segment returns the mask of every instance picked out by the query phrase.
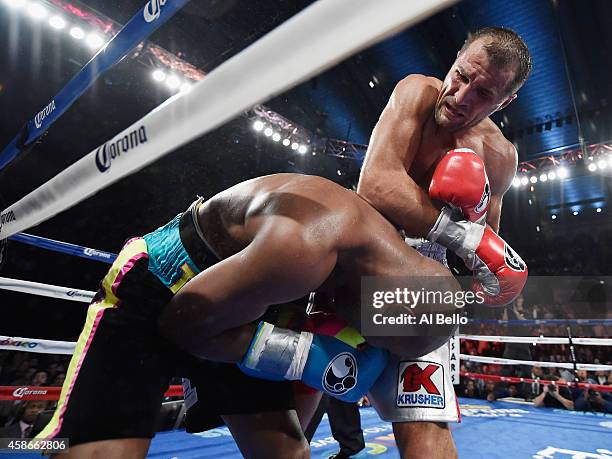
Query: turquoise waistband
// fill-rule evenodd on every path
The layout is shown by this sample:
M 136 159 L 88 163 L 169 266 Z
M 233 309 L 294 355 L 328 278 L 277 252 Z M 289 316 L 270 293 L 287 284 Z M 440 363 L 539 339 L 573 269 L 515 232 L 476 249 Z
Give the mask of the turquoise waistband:
M 184 266 L 186 265 L 196 274 L 200 272 L 197 266 L 190 257 L 187 252 L 181 241 L 179 229 L 179 225 L 181 214 L 179 214 L 168 223 L 152 232 L 143 236 L 146 243 L 149 256 L 149 271 L 153 273 L 164 285 L 170 288 L 182 279 L 185 274 Z

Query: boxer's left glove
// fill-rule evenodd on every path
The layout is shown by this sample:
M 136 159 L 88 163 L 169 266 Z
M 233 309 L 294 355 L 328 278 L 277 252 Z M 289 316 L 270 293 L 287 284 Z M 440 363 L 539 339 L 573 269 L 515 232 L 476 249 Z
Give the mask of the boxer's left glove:
M 356 402 L 367 393 L 386 367 L 388 356 L 387 351 L 372 347 L 359 350 L 334 337 L 284 329 L 265 322 L 261 322 L 245 356 L 239 366 L 244 373 L 263 379 L 276 380 L 300 380 L 312 387 L 346 402 Z

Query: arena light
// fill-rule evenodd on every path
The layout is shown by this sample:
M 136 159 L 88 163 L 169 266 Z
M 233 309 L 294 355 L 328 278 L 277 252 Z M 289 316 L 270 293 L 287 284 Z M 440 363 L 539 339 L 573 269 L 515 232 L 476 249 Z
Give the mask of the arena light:
M 95 50 L 99 48 L 104 44 L 104 40 L 98 35 L 94 33 L 91 33 L 87 35 L 86 39 L 86 43 L 90 49 Z
M 25 6 L 26 2 L 25 0 L 5 0 L 5 2 L 9 7 L 16 8 L 20 8 L 24 6 Z
M 529 183 L 529 179 L 526 177 L 524 176 L 520 179 L 521 185 L 525 186 Z
M 545 182 L 549 179 L 548 178 L 547 174 L 541 174 L 539 178 L 540 182 Z
M 48 12 L 47 10 L 42 4 L 38 3 L 33 3 L 29 5 L 27 10 L 29 14 L 33 19 L 38 20 L 39 20 L 47 16 Z
M 291 149 L 294 150 L 298 150 L 299 146 L 300 145 L 296 142 L 293 142 L 291 145 Z
M 298 149 L 298 152 L 301 154 L 305 154 L 308 150 L 306 146 L 304 145 L 300 145 Z
M 291 142 L 288 138 L 284 138 L 282 143 L 284 146 L 288 146 L 292 143 Z
M 49 23 L 54 29 L 60 30 L 65 28 L 66 26 L 66 22 L 61 16 L 55 15 L 50 18 Z
M 192 88 L 192 84 L 186 82 L 182 84 L 181 83 L 180 91 L 181 93 L 185 93 L 189 92 Z
M 594 172 L 598 169 L 597 168 L 596 164 L 592 163 L 591 163 L 589 164 L 588 165 L 588 169 L 590 172 Z
M 607 162 L 605 160 L 601 159 L 597 161 L 597 167 L 601 170 L 605 169 L 607 166 Z
M 85 37 L 85 33 L 84 32 L 80 27 L 72 27 L 70 30 L 70 35 L 74 38 L 79 40 L 84 38 Z
M 166 83 L 166 85 L 169 89 L 174 90 L 178 89 L 181 85 L 182 83 L 179 77 L 175 75 L 171 75 L 167 78 Z
M 520 178 L 518 177 L 514 177 L 512 183 L 513 187 L 517 187 L 520 186 Z
M 559 167 L 557 173 L 557 174 L 560 179 L 564 179 L 568 177 L 569 173 L 568 169 L 564 167 Z
M 155 81 L 162 82 L 166 79 L 166 73 L 163 71 L 159 69 L 157 69 L 152 72 L 152 76 Z
M 276 142 L 279 142 L 281 139 L 281 135 L 277 132 L 275 132 L 272 136 L 272 140 Z
M 557 219 L 557 215 L 556 214 L 552 214 L 551 217 L 552 220 L 556 220 Z
M 576 216 L 580 213 L 578 211 L 574 211 L 571 213 L 575 216 Z
M 260 120 L 255 120 L 253 124 L 253 129 L 258 132 L 263 130 L 265 126 L 263 122 Z
M 549 171 L 551 172 L 548 172 L 547 176 L 549 180 L 555 180 L 557 178 L 557 174 L 553 171 Z
M 596 212 L 599 213 L 603 212 L 602 211 L 602 210 L 599 206 L 597 209 L 596 207 Z
M 273 131 L 272 129 L 268 127 L 269 128 L 265 128 L 264 133 L 265 136 L 269 137 L 273 135 Z
M 370 88 L 374 88 L 374 86 L 375 86 L 373 81 L 369 81 L 369 83 L 368 83 Z
M 337 174 L 338 176 L 342 176 L 342 174 L 341 170 L 337 170 Z
M 530 182 L 530 183 L 534 184 L 537 183 L 538 180 L 536 176 L 531 176 L 529 180 Z

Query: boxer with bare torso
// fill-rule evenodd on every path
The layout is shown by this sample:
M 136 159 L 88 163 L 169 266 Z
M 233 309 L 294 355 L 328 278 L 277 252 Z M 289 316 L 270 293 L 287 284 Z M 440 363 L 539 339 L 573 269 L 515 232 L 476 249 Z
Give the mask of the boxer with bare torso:
M 486 222 L 486 232 L 499 230 L 502 200 L 516 172 L 517 154 L 515 148 L 487 116 L 504 108 L 516 98 L 516 93 L 528 77 L 531 67 L 531 59 L 527 47 L 521 38 L 511 30 L 500 28 L 487 28 L 472 34 L 464 44 L 444 81 L 421 75 L 410 75 L 398 83 L 373 132 L 359 182 L 358 193 L 411 238 L 410 243 L 424 254 L 444 263 L 447 247 L 465 259 L 464 247 L 441 234 L 439 229 L 452 219 L 448 213 L 440 211 L 439 196 L 431 193 L 432 178 L 443 158 L 450 162 L 448 150 L 469 148 L 481 159 L 490 182 L 490 204 L 487 214 L 473 215 L 465 212 L 458 219 Z M 397 407 L 386 411 L 384 418 L 394 422 L 394 433 L 403 457 L 452 458 L 457 454 L 446 422 L 458 421 L 457 408 L 445 411 L 425 406 Z M 448 374 L 448 347 L 444 346 L 421 359 L 445 366 L 443 385 L 448 396 L 447 406 L 455 406 L 453 387 Z M 453 159 L 455 166 L 449 185 L 456 190 L 472 185 L 469 160 L 460 162 Z M 377 394 L 380 400 L 398 395 L 397 381 L 384 384 L 380 378 Z M 516 269 L 526 269 L 519 256 L 508 250 L 508 260 Z M 392 362 L 387 373 L 396 375 L 398 362 Z M 478 272 L 478 267 L 469 259 L 465 263 Z M 389 399 L 382 404 L 390 406 Z
M 280 173 L 243 182 L 207 200 L 198 199 L 187 210 L 153 232 L 128 241 L 107 273 L 88 311 L 53 418 L 37 438 L 71 438 L 71 447 L 66 457 L 144 457 L 153 436 L 161 399 L 172 375 L 191 377 L 195 371 L 216 382 L 208 407 L 223 415 L 245 457 L 306 457 L 308 449 L 296 417 L 286 399 L 284 386 L 256 385 L 253 379 L 243 380 L 234 364 L 225 368 L 205 366 L 207 361 L 239 363 L 245 373 L 271 380 L 298 380 L 345 400 L 356 401 L 372 386 L 385 366 L 390 350 L 419 356 L 441 345 L 456 327 L 450 324 L 436 336 L 372 338 L 369 346 L 355 347 L 333 337 L 285 329 L 260 320 L 270 306 L 292 302 L 325 284 L 346 292 L 339 300 L 347 305 L 347 321 L 356 321 L 362 276 L 403 276 L 406 288 L 418 290 L 423 276 L 433 276 L 440 290 L 453 292 L 460 288 L 452 275 L 439 264 L 421 256 L 405 243 L 394 227 L 356 193 L 320 177 Z M 452 312 L 454 305 L 446 303 L 425 303 L 418 312 Z M 202 360 L 195 361 L 184 350 Z

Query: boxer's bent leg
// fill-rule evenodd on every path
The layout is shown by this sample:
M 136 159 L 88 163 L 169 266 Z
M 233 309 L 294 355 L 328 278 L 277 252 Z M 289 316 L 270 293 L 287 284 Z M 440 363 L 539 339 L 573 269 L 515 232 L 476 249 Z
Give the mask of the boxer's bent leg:
M 459 422 L 459 410 L 450 374 L 450 346 L 448 342 L 432 352 L 416 359 L 402 359 L 392 356 L 387 367 L 369 393 L 369 399 L 379 415 L 383 420 L 393 422 L 397 443 L 403 458 L 454 458 L 457 454 L 447 422 Z
M 280 411 L 250 414 L 226 415 L 222 417 L 233 436 L 243 456 L 248 459 L 301 459 L 310 457 L 310 451 L 308 443 L 305 438 L 296 413 L 293 409 L 285 411 Z
M 164 356 L 168 349 L 156 330 L 157 313 L 171 295 L 147 269 L 148 262 L 146 244 L 139 238 L 131 241 L 123 248 L 102 282 L 102 286 L 88 310 L 85 326 L 78 340 L 67 373 L 55 413 L 50 421 L 36 439 L 69 438 L 73 457 L 94 457 L 97 453 L 101 457 L 144 457 L 150 440 L 154 436 L 163 394 L 168 385 L 170 369 L 165 366 L 168 361 Z
M 335 267 L 337 256 L 336 252 L 306 238 L 304 228 L 294 223 L 279 222 L 278 229 L 262 231 L 245 249 L 205 270 L 194 278 L 182 288 L 160 314 L 159 323 L 161 332 L 175 343 L 197 356 L 201 356 L 200 346 L 205 340 L 228 330 L 256 320 L 262 316 L 270 305 L 288 302 L 303 297 L 321 285 Z
M 117 459 L 134 459 L 145 458 L 151 441 L 150 439 L 135 438 L 130 439 L 98 441 L 79 445 L 72 447 L 66 452 L 59 455 L 52 455 L 52 459 L 106 459 L 110 458 Z
M 453 459 L 458 457 L 454 442 L 448 424 L 444 423 L 424 422 L 402 422 L 400 423 L 393 423 L 393 430 L 396 442 L 402 459 Z
M 184 381 L 185 393 L 185 402 L 187 409 L 185 426 L 188 433 L 201 432 L 218 427 L 224 422 L 229 428 L 243 455 L 249 458 L 282 458 L 307 457 L 308 445 L 303 436 L 296 412 L 291 381 L 270 381 L 254 378 L 241 372 L 236 365 L 193 359 L 184 366 L 190 379 Z
M 296 410 L 302 429 L 305 433 L 320 403 L 323 393 L 304 385 L 299 381 L 294 381 L 293 384 Z M 297 385 L 300 389 L 295 389 Z

